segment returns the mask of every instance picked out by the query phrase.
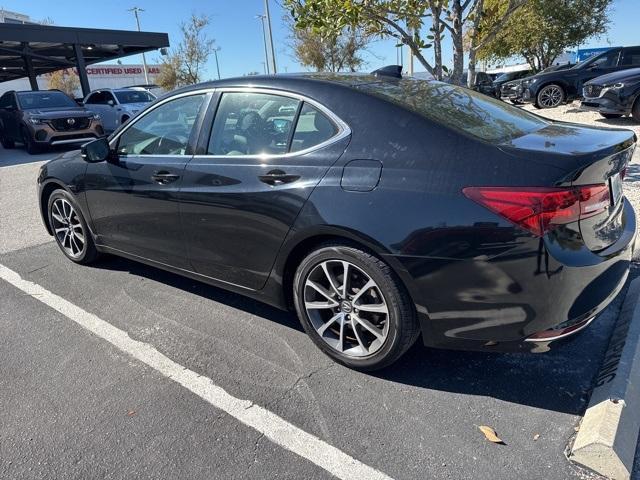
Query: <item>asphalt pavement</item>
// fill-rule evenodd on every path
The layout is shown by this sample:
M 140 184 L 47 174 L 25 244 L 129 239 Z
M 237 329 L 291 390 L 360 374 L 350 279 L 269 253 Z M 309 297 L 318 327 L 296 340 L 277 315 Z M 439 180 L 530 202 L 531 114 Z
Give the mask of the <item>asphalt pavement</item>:
M 561 349 L 545 354 L 489 354 L 428 350 L 417 344 L 396 365 L 374 374 L 357 373 L 333 363 L 313 346 L 294 316 L 231 293 L 124 259 L 106 257 L 94 266 L 82 267 L 67 261 L 44 231 L 36 211 L 35 176 L 40 163 L 54 154 L 29 157 L 20 149 L 0 152 L 0 264 L 151 347 L 178 364 L 206 378 L 236 398 L 251 401 L 367 466 L 396 479 L 522 478 L 572 479 L 593 477 L 569 463 L 564 455 L 587 401 L 623 297 L 619 297 L 586 332 Z M 167 377 L 15 286 L 0 280 L 0 479 L 250 478 L 330 478 L 329 473 L 315 462 L 295 454 Z M 489 443 L 478 429 L 481 424 L 494 427 L 506 445 Z

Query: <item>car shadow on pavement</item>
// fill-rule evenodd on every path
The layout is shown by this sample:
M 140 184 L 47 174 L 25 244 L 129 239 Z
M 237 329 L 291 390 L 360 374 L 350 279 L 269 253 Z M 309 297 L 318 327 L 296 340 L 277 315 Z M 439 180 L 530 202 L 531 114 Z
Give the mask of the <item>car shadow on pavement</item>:
M 613 127 L 636 127 L 640 124 L 637 121 L 630 117 L 621 117 L 619 118 L 614 118 L 610 119 L 602 118 L 598 118 L 594 121 L 597 123 L 601 123 Z
M 517 353 L 509 354 L 440 350 L 423 347 L 421 338 L 399 361 L 381 371 L 366 373 L 380 379 L 395 383 L 426 389 L 443 391 L 467 395 L 486 396 L 509 402 L 575 415 L 581 414 L 586 407 L 588 395 L 607 347 L 608 339 L 623 298 L 621 294 L 612 305 L 589 329 L 556 349 L 544 354 Z M 120 257 L 106 256 L 92 267 L 125 272 L 154 280 L 170 286 L 278 323 L 301 332 L 305 332 L 296 316 L 244 296 L 215 287 L 184 277 Z M 308 348 L 314 348 L 310 343 Z
M 283 311 L 248 297 L 213 286 L 173 273 L 124 258 L 110 255 L 106 255 L 90 267 L 127 272 L 134 275 L 151 279 L 164 284 L 230 307 L 242 310 L 246 312 L 281 324 L 301 332 L 305 331 L 293 313 Z
M 78 149 L 78 146 L 55 146 L 50 149 L 37 154 L 32 155 L 27 153 L 22 146 L 18 144 L 14 149 L 5 149 L 0 146 L 0 167 L 4 167 L 22 165 L 49 160 L 57 157 L 65 152 Z
M 630 163 L 627 167 L 625 175 L 625 182 L 630 183 L 635 183 L 640 182 L 640 164 L 634 163 Z

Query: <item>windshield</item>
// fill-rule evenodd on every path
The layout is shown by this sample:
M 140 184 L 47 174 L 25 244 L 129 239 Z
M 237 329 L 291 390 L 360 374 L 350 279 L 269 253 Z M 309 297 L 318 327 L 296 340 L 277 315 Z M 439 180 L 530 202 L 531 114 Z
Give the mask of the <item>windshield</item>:
M 72 99 L 62 92 L 54 91 L 49 91 L 45 92 L 21 92 L 17 93 L 18 102 L 23 110 L 34 109 L 61 108 L 74 108 L 78 106 Z
M 357 85 L 356 88 L 399 105 L 438 123 L 480 139 L 491 142 L 500 143 L 545 127 L 548 123 L 539 117 L 498 100 L 471 90 L 440 82 L 404 79 L 399 81 L 370 83 Z
M 146 103 L 151 102 L 156 99 L 151 93 L 147 91 L 137 90 L 124 90 L 120 91 L 115 91 L 113 92 L 117 98 L 120 104 L 139 103 Z

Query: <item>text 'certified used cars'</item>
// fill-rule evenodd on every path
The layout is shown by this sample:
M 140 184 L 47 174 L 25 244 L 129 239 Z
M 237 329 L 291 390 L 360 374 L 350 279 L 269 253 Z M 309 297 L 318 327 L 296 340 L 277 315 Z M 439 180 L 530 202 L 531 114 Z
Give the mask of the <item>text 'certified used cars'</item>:
M 622 288 L 629 270 L 636 229 L 634 212 L 622 193 L 622 179 L 637 138 L 629 130 L 588 128 L 546 120 L 479 93 L 444 83 L 403 78 L 387 69 L 372 75 L 307 74 L 230 79 L 183 88 L 151 104 L 107 139 L 99 139 L 42 166 L 38 179 L 41 210 L 46 227 L 69 260 L 86 265 L 102 252 L 120 255 L 246 295 L 285 309 L 295 309 L 307 333 L 316 345 L 335 360 L 357 369 L 378 369 L 395 361 L 420 337 L 426 346 L 499 351 L 546 351 L 551 343 L 585 328 Z

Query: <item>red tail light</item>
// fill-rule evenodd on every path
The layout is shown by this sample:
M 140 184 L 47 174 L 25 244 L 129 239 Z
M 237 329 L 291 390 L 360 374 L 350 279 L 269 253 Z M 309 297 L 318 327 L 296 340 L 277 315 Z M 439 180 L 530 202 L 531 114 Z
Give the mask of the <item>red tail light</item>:
M 463 193 L 469 198 L 473 200 L 510 221 L 538 236 L 542 236 L 548 231 L 558 225 L 572 223 L 605 211 L 610 205 L 609 187 L 605 184 L 566 188 L 524 187 L 468 187 L 463 189 Z

